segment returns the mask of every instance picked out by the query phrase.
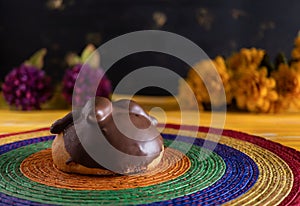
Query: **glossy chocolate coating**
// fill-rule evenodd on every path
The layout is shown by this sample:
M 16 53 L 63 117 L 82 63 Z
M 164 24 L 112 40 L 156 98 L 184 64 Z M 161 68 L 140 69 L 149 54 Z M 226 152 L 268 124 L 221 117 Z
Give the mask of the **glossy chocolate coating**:
M 65 163 L 73 162 L 78 163 L 84 166 L 92 168 L 104 168 L 90 157 L 83 147 L 78 137 L 74 127 L 74 121 L 79 122 L 79 128 L 88 140 L 96 137 L 93 133 L 89 133 L 92 126 L 96 124 L 98 125 L 103 135 L 110 144 L 119 151 L 129 155 L 123 155 L 112 151 L 99 145 L 99 150 L 103 150 L 103 155 L 107 155 L 111 161 L 112 167 L 120 173 L 134 172 L 138 172 L 146 169 L 148 164 L 158 157 L 162 151 L 163 147 L 163 143 L 162 138 L 155 126 L 156 121 L 145 112 L 138 104 L 133 101 L 127 100 L 122 100 L 111 103 L 107 98 L 97 97 L 95 99 L 91 99 L 80 111 L 70 113 L 63 118 L 55 122 L 51 127 L 51 133 L 58 133 L 63 132 L 63 136 L 66 150 L 70 155 L 71 159 Z M 146 129 L 144 133 L 138 132 L 133 127 L 140 129 Z M 126 134 L 120 131 L 120 127 L 126 130 Z M 138 160 L 133 161 L 134 157 L 133 156 L 139 157 Z M 94 108 L 90 108 L 92 107 L 93 100 L 95 103 Z M 116 124 L 115 119 L 117 119 L 119 127 Z

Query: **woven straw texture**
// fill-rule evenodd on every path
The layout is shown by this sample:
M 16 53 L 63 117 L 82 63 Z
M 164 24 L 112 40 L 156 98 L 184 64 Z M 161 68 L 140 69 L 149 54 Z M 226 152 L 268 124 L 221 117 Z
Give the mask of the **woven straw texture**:
M 102 204 L 113 205 L 127 204 L 178 205 L 188 204 L 202 205 L 298 205 L 300 201 L 300 155 L 297 151 L 262 138 L 238 132 L 227 130 L 221 130 L 199 127 L 172 125 L 166 125 L 163 131 L 164 143 L 167 148 L 162 161 L 157 169 L 139 175 L 123 176 L 119 175 L 103 177 L 89 176 L 62 173 L 53 166 L 51 156 L 51 144 L 54 136 L 50 135 L 47 128 L 38 130 L 0 136 L 0 205 L 98 205 Z M 216 134 L 222 133 L 221 138 Z

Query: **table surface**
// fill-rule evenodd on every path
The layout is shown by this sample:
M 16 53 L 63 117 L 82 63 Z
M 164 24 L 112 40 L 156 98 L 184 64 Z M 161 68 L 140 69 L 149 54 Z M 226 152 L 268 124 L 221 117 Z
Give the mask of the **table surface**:
M 220 128 L 235 130 L 261 136 L 271 140 L 296 149 L 300 152 L 300 113 L 274 114 L 261 114 L 239 113 L 233 113 L 229 112 L 225 114 L 219 113 L 202 112 L 198 113 L 191 111 L 181 112 L 176 110 L 166 111 L 158 109 L 153 109 L 148 112 L 157 118 L 160 123 L 168 123 L 192 125 L 210 126 Z M 70 111 L 66 110 L 53 110 L 31 111 L 27 112 L 7 110 L 0 110 L 0 134 L 17 132 L 45 127 L 49 127 L 56 120 L 62 117 Z

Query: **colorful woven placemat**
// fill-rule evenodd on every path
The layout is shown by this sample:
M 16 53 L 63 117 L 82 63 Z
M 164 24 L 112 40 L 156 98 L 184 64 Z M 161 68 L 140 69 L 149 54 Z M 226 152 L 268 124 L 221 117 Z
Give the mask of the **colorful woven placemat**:
M 216 135 L 220 130 L 201 127 L 170 125 L 166 125 L 163 131 L 164 143 L 167 149 L 162 163 L 158 171 L 150 171 L 145 174 L 130 176 L 117 176 L 101 177 L 76 175 L 62 173 L 53 167 L 50 148 L 54 136 L 49 134 L 48 128 L 14 134 L 0 135 L 0 205 L 99 205 L 103 204 L 112 205 L 128 204 L 176 205 L 285 205 L 300 205 L 300 152 L 262 138 L 234 131 L 224 130 L 219 140 Z M 212 152 L 206 144 L 218 140 L 215 148 Z M 185 155 L 181 154 L 190 146 L 189 150 Z M 209 133 L 209 140 L 206 138 Z

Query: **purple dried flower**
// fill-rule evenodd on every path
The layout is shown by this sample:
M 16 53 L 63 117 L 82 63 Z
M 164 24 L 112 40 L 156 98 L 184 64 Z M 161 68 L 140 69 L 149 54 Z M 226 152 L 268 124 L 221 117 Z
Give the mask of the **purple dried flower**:
M 52 97 L 52 92 L 51 81 L 50 77 L 46 76 L 45 72 L 35 67 L 23 64 L 19 67 L 15 68 L 9 73 L 8 73 L 2 86 L 3 93 L 4 97 L 8 104 L 14 106 L 18 109 L 27 110 L 41 109 L 41 103 L 44 103 Z
M 109 97 L 111 93 L 112 89 L 111 83 L 105 74 L 103 70 L 99 68 L 95 69 L 86 64 L 84 66 L 84 70 L 79 79 L 78 76 L 79 73 L 82 68 L 82 64 L 76 64 L 72 69 L 67 69 L 63 78 L 63 95 L 68 103 L 71 104 L 72 100 L 73 91 L 75 95 L 72 103 L 76 106 L 82 106 L 92 97 L 96 94 L 96 96 Z M 98 83 L 101 78 L 100 83 L 97 88 L 96 92 L 90 88 L 95 88 L 95 83 Z M 74 91 L 75 81 L 76 83 L 76 90 Z

